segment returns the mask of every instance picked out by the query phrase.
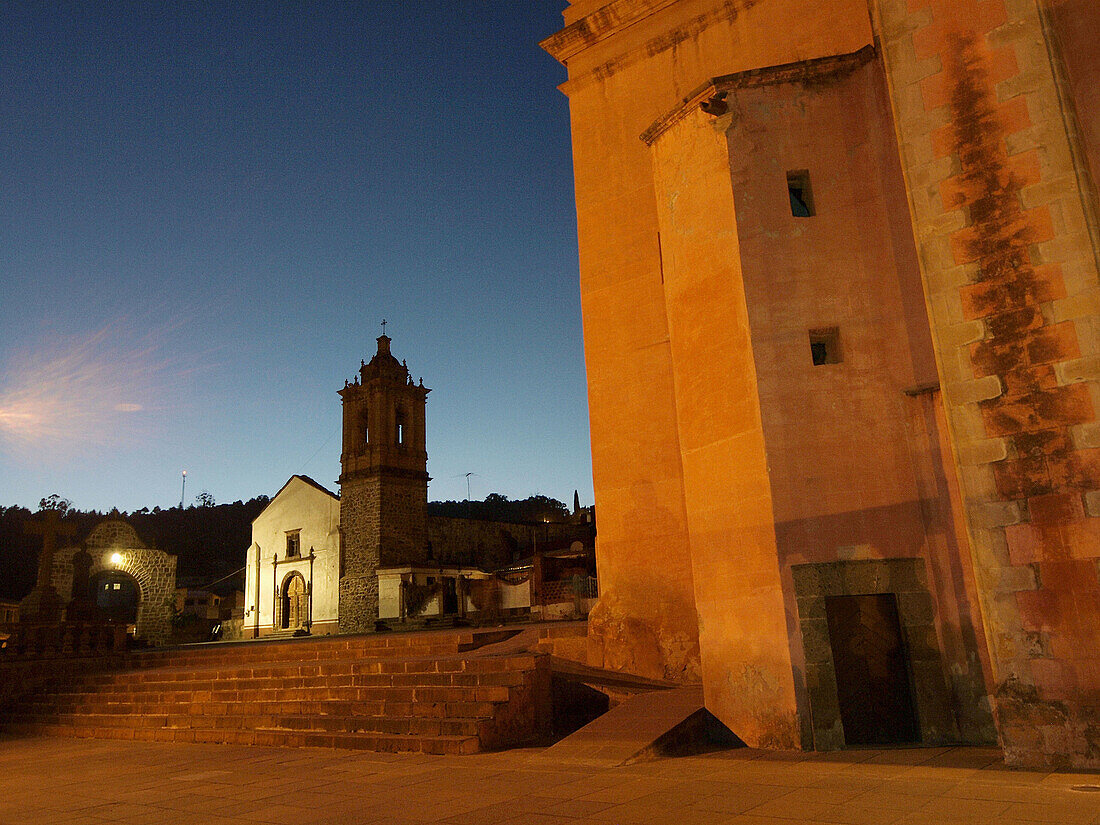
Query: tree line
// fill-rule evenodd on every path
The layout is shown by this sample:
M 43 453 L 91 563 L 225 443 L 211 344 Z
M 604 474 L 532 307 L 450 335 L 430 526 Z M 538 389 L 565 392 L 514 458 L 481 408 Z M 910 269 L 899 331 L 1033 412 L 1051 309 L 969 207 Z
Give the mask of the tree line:
M 243 570 L 246 549 L 251 545 L 251 523 L 271 500 L 263 495 L 247 500 L 218 505 L 211 494 L 203 491 L 189 507 L 147 508 L 117 514 L 130 524 L 144 543 L 177 557 L 177 581 L 180 586 L 202 587 L 224 578 L 227 585 L 243 586 L 243 572 L 237 581 L 233 574 Z M 24 530 L 24 525 L 35 516 L 35 511 L 19 506 L 0 507 L 0 600 L 20 600 L 31 590 L 36 578 L 41 538 Z M 484 501 L 428 502 L 428 514 L 520 523 L 569 521 L 571 517 L 566 505 L 554 499 L 539 495 L 514 501 L 493 492 Z M 76 536 L 83 538 L 110 513 L 74 509 L 68 500 L 56 494 L 40 500 L 39 510 L 50 509 L 58 511 L 65 523 L 74 526 Z

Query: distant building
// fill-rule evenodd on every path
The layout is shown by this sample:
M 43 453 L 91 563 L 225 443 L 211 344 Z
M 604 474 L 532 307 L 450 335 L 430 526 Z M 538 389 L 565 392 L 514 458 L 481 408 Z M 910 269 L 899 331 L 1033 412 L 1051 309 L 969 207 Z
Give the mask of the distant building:
M 192 615 L 204 620 L 211 620 L 216 622 L 220 617 L 221 611 L 221 598 L 218 594 L 208 591 L 182 588 L 177 590 L 176 603 L 177 613 L 183 615 Z
M 247 553 L 243 630 L 245 638 L 296 632 L 324 633 L 373 631 L 376 620 L 439 615 L 465 615 L 476 612 L 486 586 L 473 584 L 490 578 L 482 563 L 488 556 L 512 563 L 543 550 L 580 545 L 591 556 L 594 543 L 594 525 L 588 513 L 580 512 L 572 522 L 527 524 L 427 515 L 427 494 L 425 402 L 429 389 L 411 379 L 407 367 L 391 355 L 389 337 L 379 336 L 377 353 L 342 390 L 343 414 L 340 496 L 307 477 L 294 475 L 253 522 L 252 544 Z M 411 613 L 406 609 L 409 595 L 419 587 L 436 591 Z M 529 597 L 521 609 L 533 609 Z
M 7 641 L 10 637 L 13 626 L 18 622 L 19 612 L 19 602 L 15 601 L 0 600 L 0 648 L 4 647 Z

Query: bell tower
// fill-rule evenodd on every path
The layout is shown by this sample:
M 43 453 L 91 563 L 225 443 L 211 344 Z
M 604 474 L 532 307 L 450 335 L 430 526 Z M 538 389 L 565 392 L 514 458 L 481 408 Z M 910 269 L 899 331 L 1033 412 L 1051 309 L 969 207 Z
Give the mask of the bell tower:
M 340 489 L 341 559 L 339 593 L 340 632 L 361 632 L 373 629 L 378 613 L 378 589 L 376 572 L 379 567 L 421 562 L 426 558 L 428 545 L 426 512 L 428 475 L 426 470 L 425 419 L 426 396 L 430 390 L 413 381 L 406 366 L 390 353 L 390 338 L 383 333 L 377 340 L 377 353 L 341 391 L 343 418 Z

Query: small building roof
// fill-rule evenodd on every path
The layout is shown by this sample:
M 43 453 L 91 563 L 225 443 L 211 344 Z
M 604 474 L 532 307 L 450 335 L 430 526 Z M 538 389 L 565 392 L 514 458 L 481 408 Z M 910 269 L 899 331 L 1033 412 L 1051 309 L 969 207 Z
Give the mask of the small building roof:
M 335 500 L 339 501 L 339 495 L 329 490 L 309 476 L 298 474 L 294 474 L 288 480 L 271 498 L 268 503 L 252 521 L 253 525 L 274 502 L 296 479 L 304 483 L 329 496 Z

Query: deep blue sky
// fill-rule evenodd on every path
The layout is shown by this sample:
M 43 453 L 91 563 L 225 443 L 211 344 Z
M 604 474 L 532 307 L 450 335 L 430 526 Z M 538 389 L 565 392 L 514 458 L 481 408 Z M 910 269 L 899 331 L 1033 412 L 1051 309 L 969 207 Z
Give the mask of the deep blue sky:
M 565 73 L 536 43 L 560 28 L 564 0 L 358 1 L 293 3 L 0 3 L 0 504 L 32 505 L 54 491 L 82 508 L 169 506 L 180 501 L 180 470 L 188 470 L 187 499 L 206 489 L 220 502 L 274 493 L 292 473 L 306 473 L 333 489 L 339 470 L 339 388 L 373 352 L 383 316 L 396 354 L 429 387 L 428 442 L 431 499 L 465 498 L 467 471 L 475 499 L 495 490 L 513 498 L 541 492 L 570 502 L 575 487 L 591 502 L 591 478 L 580 320 L 567 99 L 556 90 Z

